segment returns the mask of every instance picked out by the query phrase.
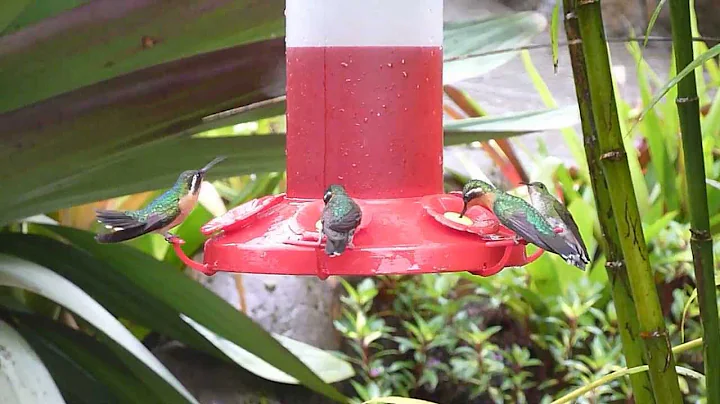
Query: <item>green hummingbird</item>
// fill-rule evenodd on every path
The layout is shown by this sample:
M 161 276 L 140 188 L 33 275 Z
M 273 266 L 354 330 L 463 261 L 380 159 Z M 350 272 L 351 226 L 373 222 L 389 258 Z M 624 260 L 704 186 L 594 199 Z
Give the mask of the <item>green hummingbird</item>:
M 96 235 L 95 240 L 100 243 L 115 243 L 129 240 L 151 232 L 162 234 L 169 243 L 177 237 L 168 232 L 182 222 L 194 208 L 197 202 L 201 184 L 208 170 L 212 167 L 225 159 L 225 157 L 218 157 L 199 170 L 190 170 L 182 172 L 173 186 L 142 209 L 133 211 L 96 210 L 97 220 L 107 228 L 114 231 L 110 233 Z
M 540 182 L 532 182 L 526 184 L 532 206 L 541 213 L 551 226 L 563 228 L 563 233 L 558 235 L 564 238 L 568 244 L 573 246 L 577 254 L 576 257 L 579 261 L 576 266 L 589 264 L 590 260 L 587 250 L 575 220 L 565 206 L 557 199 L 552 195 L 544 184 Z
M 362 214 L 360 207 L 347 193 L 345 189 L 342 185 L 333 184 L 328 187 L 324 195 L 323 200 L 325 204 L 321 218 L 322 228 L 321 241 L 324 234 L 327 238 L 325 249 L 325 253 L 331 257 L 338 256 L 344 252 L 348 244 L 351 243 L 355 231 L 361 222 Z
M 498 190 L 488 183 L 478 180 L 470 180 L 463 188 L 463 197 L 464 205 L 460 214 L 461 218 L 470 206 L 479 205 L 491 210 L 497 217 L 501 224 L 508 228 L 527 241 L 532 243 L 546 251 L 560 256 L 567 262 L 584 270 L 576 248 L 565 239 L 556 234 L 552 225 L 532 206 L 523 199 Z

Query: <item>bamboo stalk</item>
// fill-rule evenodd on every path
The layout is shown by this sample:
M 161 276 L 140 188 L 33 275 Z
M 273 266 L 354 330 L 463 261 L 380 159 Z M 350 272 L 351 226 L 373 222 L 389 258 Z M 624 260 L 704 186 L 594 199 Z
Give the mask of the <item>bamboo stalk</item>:
M 598 135 L 593 113 L 586 68 L 584 51 L 580 36 L 574 0 L 563 0 L 564 21 L 581 120 L 587 162 L 601 230 L 604 236 L 600 241 L 606 256 L 606 263 L 624 263 L 624 258 L 619 247 L 619 237 L 614 221 L 614 214 L 610 201 L 610 193 L 602 171 L 598 142 Z M 615 305 L 622 345 L 627 367 L 631 368 L 644 365 L 643 344 L 640 338 L 636 338 L 639 333 L 639 324 L 630 288 L 627 272 L 624 266 L 608 265 L 606 269 L 611 288 L 612 297 Z M 629 374 L 635 403 L 640 404 L 655 403 L 648 372 Z
M 703 348 L 705 372 L 707 383 L 707 404 L 720 404 L 720 337 L 716 290 L 714 278 L 713 246 L 711 233 L 705 180 L 706 176 L 703 158 L 703 151 L 699 104 L 695 75 L 689 74 L 679 82 L 676 101 L 680 123 L 685 164 L 685 172 L 691 227 L 691 243 L 703 331 Z M 676 68 L 679 72 L 692 62 L 694 55 L 693 51 L 689 0 L 670 0 L 671 22 Z
M 639 324 L 639 333 L 631 336 L 644 341 L 645 354 L 649 368 L 650 382 L 656 403 L 682 403 L 674 359 L 649 261 L 639 212 L 621 132 L 614 94 L 607 46 L 604 40 L 604 30 L 600 2 L 596 0 L 577 0 L 576 14 L 584 51 L 594 120 L 598 134 L 600 161 L 610 193 L 609 198 L 613 211 L 618 213 L 614 218 L 624 261 L 607 262 L 608 267 L 626 268 Z

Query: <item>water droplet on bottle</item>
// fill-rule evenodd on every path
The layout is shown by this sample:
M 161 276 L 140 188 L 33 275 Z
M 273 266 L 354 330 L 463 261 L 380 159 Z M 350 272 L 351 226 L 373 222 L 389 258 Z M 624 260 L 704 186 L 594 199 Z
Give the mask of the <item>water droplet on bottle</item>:
M 403 64 L 405 64 L 405 59 L 401 59 L 401 64 L 405 65 Z
M 381 115 L 380 111 L 379 113 L 378 111 L 377 116 L 380 117 Z
M 366 117 L 362 120 L 366 123 L 369 121 L 369 118 Z
M 391 63 L 387 63 L 387 66 L 390 68 L 394 67 L 393 66 L 393 64 Z
M 358 166 L 357 165 L 356 163 L 352 163 L 352 167 L 354 168 Z
M 408 108 L 406 107 L 405 106 L 404 111 L 408 111 Z
M 365 157 L 369 157 L 370 155 L 371 154 L 367 153 L 366 152 Z
M 352 80 L 348 78 L 344 80 L 346 81 L 344 82 L 351 82 Z
M 345 178 L 343 176 L 339 176 L 337 177 L 339 180 L 343 180 Z
M 339 64 L 343 67 L 348 67 L 348 64 L 346 62 L 342 62 Z
M 401 94 L 399 93 L 396 94 L 398 99 L 399 98 L 401 97 Z
M 382 108 L 386 108 L 388 107 L 384 104 L 383 103 Z
M 402 74 L 404 78 L 407 78 L 408 77 L 408 73 L 404 71 L 403 70 Z

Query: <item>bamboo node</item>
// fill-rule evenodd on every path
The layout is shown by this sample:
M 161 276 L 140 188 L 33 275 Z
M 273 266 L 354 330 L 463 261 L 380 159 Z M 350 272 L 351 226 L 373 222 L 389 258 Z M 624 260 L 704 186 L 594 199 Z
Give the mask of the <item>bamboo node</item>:
M 680 104 L 699 101 L 699 97 L 698 96 L 695 96 L 691 97 L 677 97 L 676 100 L 676 104 Z
M 616 149 L 618 150 L 613 150 L 605 153 L 600 156 L 600 160 L 610 160 L 615 161 L 619 160 L 625 155 L 625 151 L 621 149 Z
M 575 39 L 568 41 L 568 45 L 579 45 L 583 43 L 582 39 L 578 39 L 580 38 L 576 39 Z
M 574 11 L 570 11 L 566 13 L 565 16 L 566 19 L 576 19 L 577 17 L 576 13 Z
M 712 241 L 712 235 L 710 231 L 706 230 L 698 230 L 690 228 L 691 238 L 691 240 L 700 241 Z
M 583 6 L 581 5 L 586 5 L 595 3 L 599 3 L 599 0 L 578 0 L 577 4 Z

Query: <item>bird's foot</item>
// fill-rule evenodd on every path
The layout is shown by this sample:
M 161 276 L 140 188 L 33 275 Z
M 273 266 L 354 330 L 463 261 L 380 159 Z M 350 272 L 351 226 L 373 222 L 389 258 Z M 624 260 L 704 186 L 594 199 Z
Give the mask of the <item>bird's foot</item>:
M 181 245 L 185 244 L 185 240 L 177 236 L 170 233 L 166 233 L 165 235 L 164 233 L 164 237 L 167 242 L 171 244 L 176 244 Z

